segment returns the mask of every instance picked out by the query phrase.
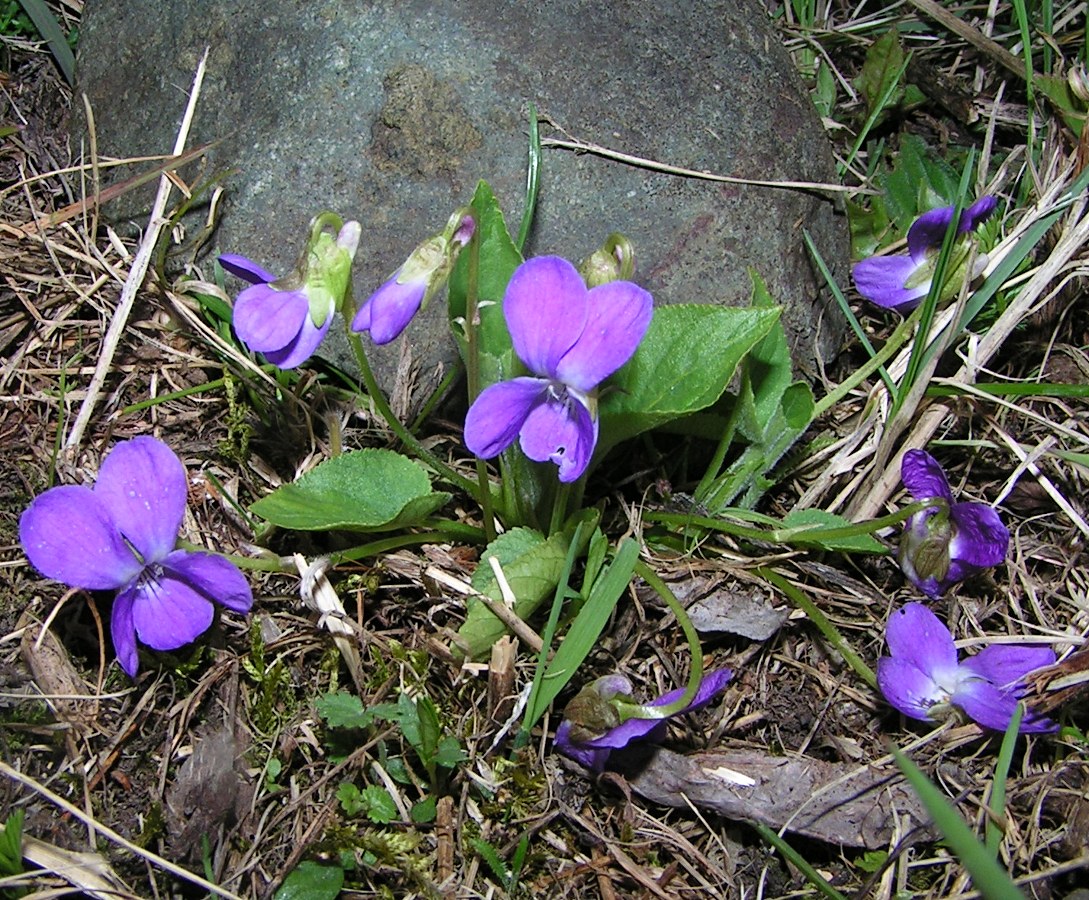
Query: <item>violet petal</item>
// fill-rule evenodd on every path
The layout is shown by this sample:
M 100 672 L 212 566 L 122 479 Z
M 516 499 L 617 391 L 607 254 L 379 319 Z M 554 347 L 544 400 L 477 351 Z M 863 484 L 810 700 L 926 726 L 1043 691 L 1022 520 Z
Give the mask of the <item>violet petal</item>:
M 172 650 L 190 643 L 209 628 L 213 619 L 214 610 L 210 600 L 170 571 L 165 569 L 155 578 L 146 578 L 124 593 L 132 593 L 132 616 L 137 636 L 142 643 L 156 650 Z
M 851 271 L 857 290 L 864 298 L 880 307 L 905 311 L 916 305 L 927 295 L 930 286 L 929 281 L 910 289 L 906 288 L 905 284 L 918 268 L 918 264 L 905 254 L 865 258 L 857 263 Z
M 506 288 L 503 310 L 515 352 L 530 371 L 539 376 L 555 377 L 558 364 L 582 333 L 588 315 L 587 288 L 573 265 L 565 259 L 554 256 L 540 256 L 526 261 L 515 270 Z
M 252 351 L 264 353 L 283 349 L 299 335 L 304 323 L 309 317 L 309 301 L 301 291 L 280 291 L 266 284 L 259 284 L 249 287 L 240 293 L 235 303 L 232 322 L 239 339 Z
M 993 196 L 985 195 L 963 211 L 958 227 L 959 233 L 965 233 L 974 230 L 997 209 L 997 200 Z
M 893 657 L 881 657 L 877 663 L 876 674 L 879 688 L 889 704 L 906 716 L 919 720 L 929 720 L 929 708 L 946 700 L 946 694 L 929 675 L 907 660 Z
M 1037 669 L 1054 664 L 1057 658 L 1051 649 L 1043 646 L 991 644 L 974 656 L 962 663 L 961 668 L 990 682 L 1000 688 L 1010 688 L 1026 674 Z
M 539 378 L 521 377 L 489 386 L 478 396 L 467 413 L 464 429 L 464 439 L 467 447 L 475 455 L 483 459 L 489 459 L 499 454 L 515 441 L 532 408 L 548 388 L 548 382 Z
M 951 634 L 945 625 L 922 603 L 908 603 L 890 615 L 886 629 L 886 640 L 892 657 L 910 663 L 931 679 L 940 684 L 955 681 L 957 666 L 957 654 Z
M 145 564 L 161 560 L 174 549 L 185 512 L 188 493 L 188 482 L 185 468 L 174 452 L 164 442 L 149 436 L 141 436 L 119 444 L 103 459 L 93 492 L 108 510 L 115 525 L 141 556 Z
M 321 327 L 315 326 L 310 316 L 306 315 L 303 320 L 302 327 L 294 339 L 281 349 L 264 351 L 263 354 L 269 362 L 281 369 L 293 369 L 306 362 L 315 352 L 332 325 L 332 316 L 328 316 Z
M 90 488 L 83 486 L 60 486 L 48 490 L 36 497 L 22 514 L 19 524 L 20 541 L 30 563 L 45 576 L 75 587 L 93 590 L 119 588 L 138 576 L 142 566 L 123 539 L 108 510 Z
M 1008 530 L 994 510 L 985 504 L 973 502 L 954 503 L 951 508 L 951 519 L 955 527 L 955 533 L 949 548 L 951 557 L 979 568 L 984 568 L 999 565 L 1006 560 L 1010 537 Z
M 1008 727 L 1019 700 L 1013 692 L 1002 690 L 987 680 L 979 679 L 964 679 L 951 698 L 952 702 L 959 707 L 977 724 L 998 731 L 1004 731 Z M 1058 727 L 1045 717 L 1029 713 L 1024 718 L 1019 729 L 1019 733 L 1033 733 L 1054 731 Z
M 587 294 L 588 314 L 584 329 L 573 346 L 559 360 L 555 373 L 561 381 L 583 392 L 589 392 L 627 362 L 635 352 L 650 324 L 653 313 L 653 300 L 649 293 L 631 282 L 613 281 L 594 288 Z
M 635 741 L 660 739 L 664 734 L 668 718 L 632 718 L 611 729 L 604 734 L 585 742 L 581 746 L 597 749 L 608 749 L 613 750 L 620 749 Z
M 913 449 L 905 452 L 901 464 L 901 478 L 906 488 L 915 500 L 922 500 L 930 498 L 941 498 L 952 503 L 952 494 L 944 472 L 934 457 L 922 450 Z
M 926 212 L 914 221 L 909 230 L 907 237 L 908 248 L 911 257 L 917 264 L 925 259 L 928 250 L 941 247 L 946 232 L 952 220 L 954 210 L 954 206 L 946 206 Z
M 275 276 L 248 258 L 235 254 L 221 254 L 218 258 L 219 263 L 225 271 L 252 284 L 270 283 L 276 280 Z
M 397 281 L 400 270 L 376 290 L 353 318 L 352 329 L 358 332 L 369 331 L 374 344 L 383 345 L 392 341 L 402 333 L 419 310 L 427 289 L 427 280 L 412 281 L 402 284 Z
M 595 749 L 586 745 L 572 742 L 569 735 L 571 726 L 569 721 L 563 720 L 557 728 L 554 745 L 556 751 L 572 759 L 590 771 L 597 772 L 602 772 L 611 752 L 608 748 Z
M 133 618 L 133 605 L 137 590 L 134 587 L 121 592 L 115 599 L 111 611 L 111 636 L 118 660 L 122 668 L 130 678 L 134 678 L 138 669 L 138 653 L 136 641 L 135 624 Z
M 246 578 L 229 559 L 212 553 L 177 550 L 163 560 L 162 566 L 198 592 L 228 608 L 240 613 L 249 613 L 253 603 L 252 591 Z
M 709 703 L 726 688 L 733 675 L 733 671 L 727 667 L 704 674 L 693 700 L 676 715 L 701 709 Z M 680 698 L 686 689 L 682 687 L 670 691 L 647 705 L 654 706 L 663 706 L 673 702 Z
M 531 408 L 520 430 L 520 446 L 529 459 L 539 462 L 552 462 L 559 467 L 559 480 L 564 483 L 575 481 L 584 473 L 592 457 L 597 435 L 597 425 L 584 405 L 567 391 L 566 401 L 551 396 Z

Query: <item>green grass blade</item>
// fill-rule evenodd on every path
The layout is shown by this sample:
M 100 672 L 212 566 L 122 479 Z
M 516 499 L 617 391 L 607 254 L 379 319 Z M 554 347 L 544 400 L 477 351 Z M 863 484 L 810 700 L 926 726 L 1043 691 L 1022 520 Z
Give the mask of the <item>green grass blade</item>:
M 59 24 L 43 0 L 19 0 L 21 5 L 48 46 L 68 85 L 74 85 L 75 57 Z
M 522 729 L 526 732 L 533 727 L 551 703 L 573 676 L 583 661 L 593 648 L 613 611 L 619 598 L 630 582 L 638 556 L 639 544 L 630 538 L 622 543 L 612 562 L 594 582 L 585 604 L 568 629 L 563 641 L 546 667 L 542 667 L 543 675 L 535 685 L 527 707 Z
M 959 234 L 958 225 L 963 212 L 974 169 L 975 153 L 974 147 L 968 155 L 957 191 L 953 214 L 943 239 L 930 290 L 922 305 L 918 331 L 910 353 L 906 369 L 889 415 L 889 421 L 895 420 L 904 399 L 910 392 L 925 364 L 937 349 L 946 345 L 942 335 L 931 342 L 930 332 L 945 286 L 949 265 Z
M 1004 735 L 996 763 L 988 804 L 989 816 L 986 823 L 986 847 L 992 858 L 997 859 L 999 847 L 1004 832 L 999 824 L 1005 817 L 1006 785 L 1023 715 L 1023 706 L 1018 704 Z
M 538 116 L 534 103 L 529 103 L 528 109 L 529 123 L 529 143 L 526 194 L 524 210 L 515 244 L 518 250 L 522 254 L 533 222 L 539 190 L 539 183 L 541 160 L 541 145 Z
M 1024 895 L 978 839 L 958 812 L 935 785 L 901 752 L 894 748 L 892 752 L 896 761 L 953 852 L 972 876 L 974 885 L 986 900 L 1024 900 Z
M 845 296 L 833 277 L 829 268 L 821 255 L 807 230 L 803 230 L 803 238 L 812 257 L 833 296 L 843 312 L 853 332 L 872 360 L 877 356 L 877 352 L 873 346 L 850 306 Z M 884 366 L 880 365 L 877 370 L 892 397 L 896 397 L 896 387 Z
M 832 885 L 788 843 L 775 831 L 767 826 L 756 822 L 753 826 L 763 839 L 777 849 L 781 855 L 800 871 L 819 893 L 830 900 L 847 900 L 847 898 Z

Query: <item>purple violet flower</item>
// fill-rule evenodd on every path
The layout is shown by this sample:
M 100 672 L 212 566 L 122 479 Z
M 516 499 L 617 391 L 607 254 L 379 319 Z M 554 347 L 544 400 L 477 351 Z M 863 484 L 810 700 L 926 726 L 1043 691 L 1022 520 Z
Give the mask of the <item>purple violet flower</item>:
M 379 288 L 370 297 L 357 312 L 352 322 L 352 330 L 356 332 L 369 332 L 375 345 L 384 345 L 396 339 L 404 330 L 416 314 L 447 281 L 461 249 L 470 241 L 475 230 L 475 221 L 466 210 L 460 210 L 452 215 L 444 232 L 421 243 L 398 270 Z
M 950 632 L 927 607 L 920 603 L 910 603 L 891 614 L 885 634 L 890 656 L 879 658 L 877 665 L 877 680 L 883 694 L 891 705 L 906 716 L 927 722 L 950 705 L 958 707 L 970 718 L 983 727 L 1003 731 L 1008 727 L 1019 700 L 1026 692 L 1025 675 L 1039 668 L 1053 664 L 1057 658 L 1050 648 L 1035 646 L 991 645 L 959 665 L 956 648 Z M 1057 730 L 1054 722 L 1028 711 L 1021 723 L 1019 733 L 1046 732 Z
M 669 718 L 630 718 L 620 723 L 618 709 L 609 701 L 631 697 L 632 684 L 621 674 L 601 678 L 583 688 L 567 707 L 564 719 L 557 728 L 554 749 L 595 773 L 603 771 L 611 753 L 639 741 L 659 742 L 664 736 Z M 731 669 L 720 669 L 704 675 L 692 703 L 673 715 L 681 715 L 703 708 L 724 690 L 733 673 Z M 648 703 L 647 707 L 664 706 L 677 700 L 684 694 L 684 688 L 677 688 Z
M 931 598 L 937 598 L 949 587 L 984 569 L 1001 564 L 1006 558 L 1010 538 L 1008 530 L 992 507 L 976 502 L 954 502 L 950 487 L 941 466 L 928 452 L 914 449 L 904 453 L 901 466 L 902 481 L 915 501 L 922 501 L 933 498 L 943 502 L 914 514 L 907 522 L 899 546 L 898 558 L 904 574 L 917 588 Z
M 297 269 L 280 280 L 254 262 L 236 254 L 222 254 L 218 260 L 226 271 L 250 283 L 239 295 L 234 306 L 232 322 L 239 339 L 252 351 L 262 353 L 268 361 L 282 369 L 296 368 L 312 356 L 330 328 L 334 314 L 350 291 L 350 269 L 362 232 L 358 222 L 343 223 L 334 213 L 323 213 L 312 220 L 310 238 Z M 331 227 L 338 230 L 335 238 L 330 231 Z
M 188 483 L 185 468 L 170 448 L 155 438 L 145 436 L 122 442 L 103 460 L 95 486 L 62 486 L 51 488 L 35 498 L 20 517 L 20 539 L 28 560 L 46 577 L 86 590 L 118 590 L 111 612 L 111 635 L 121 667 L 132 678 L 139 668 L 136 639 L 156 650 L 171 650 L 192 642 L 212 625 L 213 600 L 239 613 L 249 612 L 254 598 L 244 575 L 226 558 L 208 553 L 174 549 L 186 507 Z
M 653 311 L 651 294 L 631 282 L 614 281 L 588 289 L 573 265 L 560 257 L 542 256 L 523 262 L 513 273 L 504 295 L 503 310 L 515 352 L 534 377 L 519 377 L 489 386 L 479 395 L 467 413 L 464 431 L 466 445 L 476 456 L 487 459 L 498 455 L 517 439 L 528 459 L 557 464 L 560 482 L 574 482 L 584 473 L 591 459 L 598 435 L 596 387 L 631 358 L 650 324 Z
M 879 306 L 905 312 L 917 306 L 929 293 L 939 252 L 956 207 L 948 206 L 929 211 L 916 219 L 909 229 L 907 237 L 908 253 L 873 257 L 862 260 L 854 266 L 852 273 L 858 291 L 866 299 Z M 984 196 L 962 212 L 957 228 L 958 236 L 973 231 L 994 212 L 998 202 L 994 197 Z M 947 291 L 955 292 L 965 280 L 968 249 L 965 244 L 953 258 L 949 268 Z M 987 265 L 987 256 L 981 253 L 976 256 L 974 269 L 968 281 L 978 276 Z

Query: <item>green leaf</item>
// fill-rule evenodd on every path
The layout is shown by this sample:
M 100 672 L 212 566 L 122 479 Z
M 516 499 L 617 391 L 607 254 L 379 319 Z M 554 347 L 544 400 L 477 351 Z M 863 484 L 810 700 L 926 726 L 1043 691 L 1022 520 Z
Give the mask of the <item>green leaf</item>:
M 742 508 L 753 508 L 766 490 L 775 483 L 768 474 L 812 421 L 815 405 L 811 389 L 806 382 L 792 382 L 792 359 L 783 324 L 778 319 L 743 359 L 741 382 L 736 400 L 734 418 L 737 423 L 737 433 L 750 443 L 721 474 L 701 483 L 695 495 L 713 514 L 736 501 Z M 749 270 L 753 284 L 752 307 L 758 310 L 777 309 L 759 273 Z
M 905 134 L 901 139 L 898 154 L 891 170 L 886 174 L 879 175 L 874 179 L 884 192 L 885 204 L 889 216 L 895 223 L 901 235 L 905 235 L 913 222 L 920 214 L 940 206 L 952 204 L 957 196 L 960 177 L 958 172 L 942 158 L 932 151 L 923 139 L 915 135 Z
M 822 118 L 831 118 L 836 107 L 837 91 L 837 82 L 831 66 L 822 57 L 816 72 L 816 84 L 812 94 L 814 104 Z
M 446 503 L 451 495 L 441 492 L 433 492 L 427 472 L 417 463 L 391 450 L 373 448 L 345 453 L 323 462 L 294 482 L 283 486 L 250 507 L 254 513 L 281 527 L 302 531 L 327 530 L 373 531 L 398 529 L 418 523 Z
M 743 309 L 706 304 L 659 306 L 643 340 L 633 358 L 608 382 L 600 404 L 601 432 L 597 457 L 622 440 L 713 405 L 724 392 L 744 355 L 767 334 L 779 317 L 780 309 Z
M 452 735 L 447 735 L 441 739 L 434 753 L 433 760 L 436 765 L 451 769 L 468 759 L 457 738 Z
M 476 221 L 475 241 L 478 248 L 477 286 L 482 388 L 498 381 L 511 377 L 514 357 L 510 338 L 502 312 L 501 304 L 509 279 L 523 259 L 511 237 L 497 200 L 487 182 L 480 180 L 471 203 Z M 449 315 L 463 360 L 468 356 L 463 328 L 454 323 L 465 319 L 472 248 L 460 255 L 449 282 Z
M 512 874 L 503 861 L 495 847 L 488 842 L 480 838 L 471 838 L 470 844 L 485 862 L 496 878 L 504 888 L 509 887 L 512 879 Z
M 855 866 L 860 870 L 869 874 L 872 874 L 882 869 L 887 864 L 889 853 L 884 850 L 868 851 L 855 861 Z
M 897 84 L 905 68 L 905 57 L 897 30 L 893 27 L 872 44 L 867 53 L 861 72 L 856 80 L 856 85 L 866 102 L 866 114 L 872 114 L 885 97 L 885 108 L 895 108 L 902 102 L 904 94 L 903 86 Z
M 421 720 L 419 704 L 406 694 L 402 693 L 398 697 L 396 721 L 400 726 L 406 740 L 425 764 L 428 762 L 429 754 L 425 755 L 423 751 L 424 747 L 423 726 Z
M 1067 126 L 1073 131 L 1075 135 L 1080 135 L 1086 120 L 1086 104 L 1074 96 L 1067 78 L 1053 75 L 1038 74 L 1034 77 L 1033 84 L 1036 89 L 1046 95 L 1059 112 Z
M 372 710 L 364 709 L 361 700 L 356 696 L 343 691 L 327 693 L 316 700 L 315 706 L 320 718 L 324 720 L 329 727 L 338 728 L 366 728 L 371 724 L 374 714 Z
M 563 569 L 572 530 L 577 520 L 573 519 L 565 530 L 545 539 L 541 533 L 529 528 L 515 528 L 503 534 L 490 544 L 483 554 L 471 581 L 476 590 L 498 602 L 504 602 L 489 560 L 496 557 L 515 598 L 514 613 L 524 620 L 530 617 L 545 599 L 553 593 Z M 506 633 L 506 628 L 482 602 L 470 597 L 466 619 L 458 633 L 467 646 L 470 658 L 479 658 L 488 653 L 495 641 Z M 596 511 L 586 510 L 581 515 L 583 519 L 597 516 Z M 583 541 L 588 541 L 591 528 L 585 528 Z
M 0 835 L 0 876 L 12 876 L 21 874 L 24 870 L 22 863 L 22 832 L 25 815 L 24 809 L 16 809 L 7 817 Z
M 387 824 L 398 818 L 398 810 L 392 797 L 386 789 L 378 785 L 369 785 L 361 792 L 365 803 L 365 811 L 368 818 L 376 824 Z
M 953 852 L 972 876 L 973 886 L 988 900 L 1024 900 L 1024 895 L 975 835 L 956 809 L 946 798 L 935 784 L 900 751 L 894 748 L 892 752 L 895 760 Z
M 497 559 L 516 599 L 514 611 L 523 618 L 531 614 L 554 588 L 562 567 L 567 545 L 563 534 L 556 534 L 548 541 L 540 532 L 526 528 L 515 528 L 501 535 L 487 547 L 471 579 L 473 588 L 498 602 L 504 602 L 489 559 Z M 459 635 L 468 642 L 470 658 L 476 658 L 489 652 L 495 641 L 506 633 L 505 627 L 478 599 L 470 598 L 465 621 L 459 630 Z
M 419 735 L 418 742 L 412 742 L 423 764 L 430 769 L 434 764 L 442 729 L 437 710 L 433 702 L 425 694 L 416 699 L 415 706 L 417 719 L 419 724 Z
M 336 900 L 343 888 L 344 870 L 337 866 L 327 866 L 306 860 L 289 874 L 274 896 L 274 900 Z
M 428 797 L 413 805 L 410 811 L 410 817 L 413 822 L 419 824 L 426 824 L 434 821 L 437 814 L 437 804 L 434 797 Z
M 75 56 L 60 25 L 44 0 L 19 0 L 24 10 L 33 22 L 42 38 L 48 45 L 52 54 L 68 85 L 74 85 Z

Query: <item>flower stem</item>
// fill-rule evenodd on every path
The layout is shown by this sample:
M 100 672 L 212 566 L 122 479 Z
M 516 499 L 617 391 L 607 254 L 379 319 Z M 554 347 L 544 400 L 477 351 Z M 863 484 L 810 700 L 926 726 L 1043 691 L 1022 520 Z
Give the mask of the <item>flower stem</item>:
M 479 300 L 480 232 L 478 228 L 470 240 L 468 249 L 465 309 L 466 364 L 467 398 L 470 407 L 481 391 L 478 298 Z M 487 465 L 483 460 L 477 459 L 475 465 L 477 477 L 477 490 L 473 493 L 481 507 L 484 529 L 489 543 L 496 538 L 495 520 Z M 477 221 L 481 221 L 479 213 L 475 210 Z
M 830 393 L 815 404 L 811 419 L 815 421 L 823 414 L 838 403 L 851 391 L 882 366 L 900 350 L 912 333 L 920 316 L 920 309 L 918 308 L 900 323 L 881 348 L 869 360 L 842 382 Z
M 568 483 L 560 483 L 554 492 L 552 512 L 548 532 L 549 536 L 562 530 L 567 517 L 568 501 L 572 485 Z
M 370 366 L 359 335 L 350 328 L 350 317 L 345 317 L 347 337 L 356 359 L 366 389 L 375 407 L 397 437 L 409 450 L 436 473 L 478 500 L 478 485 L 455 471 L 427 449 L 422 444 L 396 417 L 377 382 Z
M 760 567 L 755 570 L 757 574 L 782 591 L 798 608 L 803 610 L 809 618 L 832 644 L 848 664 L 872 689 L 877 690 L 877 682 L 873 671 L 853 649 L 835 626 L 804 593 L 777 572 L 765 567 Z
M 636 560 L 634 571 L 653 589 L 672 611 L 684 633 L 691 652 L 691 659 L 689 677 L 684 694 L 674 702 L 666 705 L 644 708 L 648 712 L 654 712 L 652 718 L 666 718 L 675 715 L 691 704 L 696 696 L 703 677 L 703 656 L 699 637 L 685 609 L 665 582 L 642 560 Z

